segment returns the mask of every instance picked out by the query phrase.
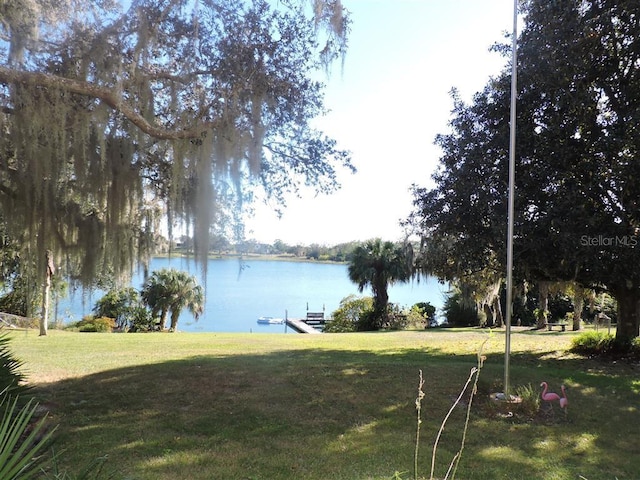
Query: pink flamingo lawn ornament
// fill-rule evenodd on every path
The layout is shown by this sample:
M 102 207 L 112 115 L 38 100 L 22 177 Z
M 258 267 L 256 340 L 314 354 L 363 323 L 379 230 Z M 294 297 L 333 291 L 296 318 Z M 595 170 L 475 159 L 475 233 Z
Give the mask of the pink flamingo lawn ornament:
M 548 392 L 548 386 L 547 382 L 542 382 L 540 386 L 544 388 L 541 394 L 542 401 L 548 402 L 549 408 L 548 410 L 553 411 L 553 407 L 552 402 L 559 401 L 561 397 L 557 393 L 553 392 Z
M 558 401 L 561 407 L 564 411 L 566 416 L 567 411 L 568 401 L 564 385 L 561 386 L 562 393 L 562 397 L 554 392 L 548 392 L 548 386 L 547 382 L 542 382 L 540 386 L 544 388 L 541 394 L 542 401 L 548 402 L 550 411 L 553 411 L 553 402 Z
M 561 385 L 562 396 L 559 400 L 560 407 L 564 410 L 566 416 L 567 413 L 568 399 L 566 395 L 565 386 Z
M 544 388 L 543 389 L 541 396 L 542 400 L 549 402 L 559 401 L 561 397 L 556 393 L 552 392 L 548 392 L 548 386 L 547 382 L 542 382 L 540 386 Z

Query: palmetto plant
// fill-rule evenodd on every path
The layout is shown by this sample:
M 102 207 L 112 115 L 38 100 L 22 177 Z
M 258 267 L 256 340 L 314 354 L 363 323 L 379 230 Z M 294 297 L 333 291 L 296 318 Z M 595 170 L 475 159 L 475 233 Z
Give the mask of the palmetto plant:
M 22 407 L 19 406 L 18 397 L 12 397 L 5 389 L 0 395 L 0 406 L 2 416 L 0 420 L 0 478 L 4 480 L 27 480 L 40 473 L 41 455 L 56 428 L 45 431 L 46 416 L 40 419 L 36 424 L 32 422 L 38 406 L 32 399 Z
M 5 334 L 0 335 L 0 392 L 5 392 L 14 395 L 25 392 L 29 388 L 25 383 L 25 376 L 19 371 L 22 366 L 22 362 L 14 356 L 9 347 L 9 342 L 10 338 Z
M 160 317 L 160 329 L 165 329 L 167 314 L 171 315 L 170 331 L 175 331 L 180 313 L 186 307 L 197 320 L 204 310 L 204 289 L 199 285 L 194 277 L 185 272 L 174 269 L 162 269 L 153 273 L 142 287 L 141 295 L 143 300 L 150 308 L 154 317 Z
M 29 388 L 25 383 L 25 376 L 19 371 L 23 363 L 16 358 L 9 348 L 10 337 L 5 334 L 0 336 L 0 479 L 5 480 L 29 479 L 38 472 L 39 456 L 54 430 L 44 431 L 46 418 L 42 418 L 39 422 L 34 423 L 33 419 L 37 406 L 32 399 L 25 404 L 19 400 L 19 394 L 24 393 Z

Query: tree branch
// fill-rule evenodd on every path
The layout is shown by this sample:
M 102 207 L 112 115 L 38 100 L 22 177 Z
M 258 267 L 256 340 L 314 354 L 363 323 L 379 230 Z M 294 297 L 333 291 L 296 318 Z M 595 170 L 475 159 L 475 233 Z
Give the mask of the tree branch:
M 179 130 L 171 130 L 149 123 L 143 116 L 124 101 L 122 97 L 109 88 L 96 85 L 91 83 L 38 72 L 20 71 L 0 66 L 0 83 L 33 85 L 48 88 L 56 88 L 80 95 L 95 98 L 122 114 L 132 123 L 145 133 L 157 139 L 170 140 L 200 138 L 206 131 L 212 128 L 214 122 L 205 122 L 198 126 Z

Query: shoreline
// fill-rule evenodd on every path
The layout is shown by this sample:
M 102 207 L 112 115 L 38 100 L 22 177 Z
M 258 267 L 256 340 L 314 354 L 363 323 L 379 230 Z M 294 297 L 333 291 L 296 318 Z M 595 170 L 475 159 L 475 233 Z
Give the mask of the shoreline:
M 348 261 L 320 260 L 306 257 L 302 257 L 288 254 L 255 254 L 251 253 L 247 254 L 231 253 L 225 253 L 219 254 L 209 253 L 207 258 L 210 260 L 225 260 L 229 259 L 246 260 L 262 260 L 279 261 L 300 262 L 322 264 L 348 264 Z M 176 252 L 170 253 L 161 253 L 152 255 L 152 258 L 181 258 L 195 261 L 195 257 L 192 253 Z

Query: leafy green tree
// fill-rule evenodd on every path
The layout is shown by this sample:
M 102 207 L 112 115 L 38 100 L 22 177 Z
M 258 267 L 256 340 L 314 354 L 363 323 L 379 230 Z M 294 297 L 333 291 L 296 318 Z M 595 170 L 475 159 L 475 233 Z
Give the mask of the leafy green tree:
M 514 256 L 514 276 L 518 281 L 543 282 L 574 282 L 584 288 L 607 291 L 617 300 L 619 311 L 616 339 L 623 345 L 640 333 L 640 271 L 635 267 L 640 260 L 640 181 L 639 145 L 640 131 L 636 127 L 640 97 L 640 78 L 635 67 L 640 60 L 640 44 L 637 21 L 640 11 L 638 2 L 605 0 L 595 2 L 528 0 L 521 3 L 525 21 L 518 43 L 518 98 Z M 490 268 L 505 272 L 506 216 L 509 131 L 510 71 L 505 69 L 466 105 L 455 96 L 451 133 L 436 137 L 443 153 L 433 189 L 414 189 L 415 213 L 413 223 L 423 235 L 425 244 L 435 244 L 441 255 L 437 259 L 441 269 L 471 273 Z
M 318 0 L 310 9 L 307 1 L 225 0 L 135 0 L 127 3 L 108 0 L 32 0 L 1 3 L 0 8 L 0 125 L 0 211 L 12 213 L 8 231 L 20 249 L 21 259 L 31 258 L 35 267 L 28 281 L 41 286 L 45 278 L 45 251 L 51 250 L 56 265 L 63 265 L 73 279 L 90 288 L 99 273 L 108 273 L 118 280 L 130 273 L 135 263 L 147 259 L 157 242 L 162 219 L 167 218 L 170 235 L 176 223 L 190 225 L 198 260 L 205 260 L 211 230 L 221 223 L 235 222 L 250 201 L 252 188 L 262 187 L 276 204 L 303 185 L 311 185 L 322 194 L 338 189 L 337 170 L 353 170 L 348 152 L 338 148 L 336 141 L 314 128 L 311 120 L 323 114 L 323 84 L 317 80 L 318 71 L 344 55 L 349 27 L 348 15 L 339 0 Z
M 433 327 L 437 325 L 436 310 L 435 306 L 428 302 L 418 302 L 412 306 L 411 311 L 417 313 L 424 318 L 426 327 Z
M 283 241 L 279 239 L 276 239 L 273 244 L 273 250 L 275 254 L 281 254 L 286 253 L 289 248 L 289 246 Z
M 164 269 L 153 272 L 143 286 L 141 296 L 145 303 L 150 307 L 153 317 L 160 317 L 160 329 L 164 330 L 168 313 L 171 317 L 170 331 L 176 330 L 180 313 L 185 307 L 192 313 L 197 320 L 204 309 L 204 291 L 195 278 L 186 272 L 173 269 Z
M 388 287 L 397 282 L 407 282 L 412 276 L 412 256 L 410 248 L 406 245 L 397 244 L 377 238 L 368 241 L 356 247 L 351 254 L 348 267 L 348 275 L 350 280 L 357 284 L 359 292 L 363 292 L 366 286 L 370 286 L 372 290 L 374 301 L 373 313 L 367 323 L 361 326 L 366 330 L 379 329 L 387 320 L 387 307 L 389 302 Z
M 321 256 L 322 247 L 320 245 L 316 244 L 311 244 L 313 245 L 310 245 L 307 251 L 306 257 L 309 259 L 319 260 Z
M 331 321 L 325 324 L 324 332 L 331 333 L 336 333 L 351 332 L 360 330 L 359 326 L 373 313 L 373 297 L 358 297 L 355 295 L 349 295 L 341 300 L 338 309 L 331 313 Z
M 111 290 L 97 301 L 93 310 L 96 317 L 108 317 L 114 319 L 118 329 L 125 329 L 129 328 L 133 320 L 136 309 L 141 303 L 140 295 L 136 289 L 132 287 L 126 287 Z

